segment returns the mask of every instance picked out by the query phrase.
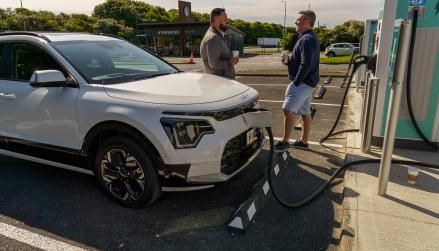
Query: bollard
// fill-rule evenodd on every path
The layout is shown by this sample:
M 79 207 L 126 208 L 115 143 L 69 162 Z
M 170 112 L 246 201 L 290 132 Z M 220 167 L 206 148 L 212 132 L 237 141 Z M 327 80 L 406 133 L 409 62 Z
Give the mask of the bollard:
M 378 194 L 382 196 L 386 195 L 394 146 L 395 137 L 400 106 L 403 86 L 402 85 L 406 80 L 406 71 L 408 60 L 410 47 L 411 27 L 412 20 L 403 20 L 401 24 L 398 48 L 395 60 L 395 70 L 392 83 L 391 84 L 391 92 L 384 139 L 383 151 L 381 159 L 379 175 L 379 179 Z

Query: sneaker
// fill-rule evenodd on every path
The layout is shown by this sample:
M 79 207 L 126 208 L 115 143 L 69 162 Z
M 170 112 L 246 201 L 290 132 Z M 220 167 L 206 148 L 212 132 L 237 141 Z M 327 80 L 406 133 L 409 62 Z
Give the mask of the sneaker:
M 308 149 L 309 148 L 308 144 L 306 144 L 299 140 L 295 141 L 293 144 L 289 145 L 294 148 L 304 149 Z
M 289 148 L 290 144 L 287 142 L 283 141 L 279 141 L 274 147 L 274 152 L 283 152 L 287 150 Z

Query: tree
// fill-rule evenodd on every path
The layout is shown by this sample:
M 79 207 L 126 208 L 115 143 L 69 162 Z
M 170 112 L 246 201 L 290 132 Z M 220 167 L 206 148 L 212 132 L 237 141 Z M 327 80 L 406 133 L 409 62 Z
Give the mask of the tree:
M 112 34 L 128 38 L 132 38 L 134 34 L 134 29 L 138 23 L 179 22 L 179 12 L 175 9 L 166 10 L 158 6 L 153 6 L 142 1 L 128 0 L 107 0 L 103 3 L 95 6 L 92 16 L 73 14 L 71 15 L 63 13 L 57 15 L 51 12 L 45 11 L 36 12 L 24 8 L 10 9 L 0 9 L 0 30 L 23 30 L 25 24 L 27 30 L 64 31 L 87 32 L 100 32 Z M 253 45 L 257 44 L 257 39 L 262 37 L 282 38 L 281 44 L 285 48 L 289 49 L 292 45 L 292 34 L 296 33 L 295 28 L 291 27 L 287 27 L 287 33 L 285 37 L 282 37 L 283 26 L 278 24 L 257 22 L 249 22 L 239 19 L 234 20 L 229 20 L 229 24 L 242 31 L 245 35 L 244 44 Z M 358 42 L 364 31 L 364 22 L 352 20 L 349 20 L 331 29 L 324 27 L 315 28 L 315 31 L 318 35 L 322 50 L 332 43 L 339 42 Z M 194 21 L 209 21 L 210 17 L 207 13 L 192 12 Z
M 168 13 L 164 8 L 157 6 L 153 6 L 144 2 L 128 0 L 108 0 L 103 3 L 96 6 L 95 7 L 92 15 L 97 18 L 112 19 L 117 20 L 121 22 L 130 27 L 135 27 L 136 23 L 150 23 L 167 22 L 172 21 Z
M 95 31 L 94 29 L 94 25 L 96 22 L 96 18 L 90 17 L 86 15 L 80 14 L 74 14 L 65 19 L 64 27 L 66 31 L 83 32 L 89 32 L 91 33 Z
M 294 30 L 294 32 L 287 32 L 285 36 L 281 38 L 281 47 L 285 50 L 293 51 L 293 47 L 298 38 L 299 34 Z
M 122 22 L 126 25 L 133 27 L 135 26 L 138 16 L 136 8 L 137 2 L 129 0 L 108 0 L 100 5 L 95 6 L 92 16 L 103 19 L 114 19 Z M 149 8 L 151 6 L 145 3 Z
M 99 33 L 112 34 L 129 39 L 133 36 L 133 29 L 124 25 L 116 20 L 112 19 L 99 19 L 94 25 L 94 32 Z
M 179 15 L 179 11 L 176 9 L 170 9 L 168 12 L 169 20 L 172 22 L 178 22 L 180 19 Z
M 192 12 L 192 17 L 194 21 L 199 22 L 210 21 L 210 15 L 206 13 L 204 13 Z

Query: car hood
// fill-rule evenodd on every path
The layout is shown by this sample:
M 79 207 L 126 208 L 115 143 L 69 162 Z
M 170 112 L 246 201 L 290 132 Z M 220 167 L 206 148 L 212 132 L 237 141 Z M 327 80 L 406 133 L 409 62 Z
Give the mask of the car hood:
M 208 74 L 190 73 L 178 73 L 133 82 L 109 85 L 104 86 L 106 93 L 111 97 L 129 100 L 161 104 L 169 104 L 180 105 L 209 103 L 224 100 L 241 94 L 247 91 L 249 87 L 236 81 L 223 78 Z

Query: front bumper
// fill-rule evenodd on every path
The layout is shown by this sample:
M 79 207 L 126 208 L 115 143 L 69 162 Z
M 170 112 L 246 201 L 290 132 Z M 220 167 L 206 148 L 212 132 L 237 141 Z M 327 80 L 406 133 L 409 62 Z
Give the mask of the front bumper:
M 195 149 L 174 149 L 174 155 L 178 155 L 179 164 L 186 163 L 190 167 L 180 171 L 174 169 L 170 176 L 176 176 L 184 179 L 187 183 L 196 184 L 212 184 L 227 181 L 245 168 L 257 157 L 261 150 L 264 142 L 263 127 L 271 126 L 271 112 L 249 112 L 224 121 L 217 121 L 212 118 L 203 118 L 209 120 L 215 129 L 215 134 L 205 135 Z M 250 131 L 253 136 L 249 142 L 248 137 Z

